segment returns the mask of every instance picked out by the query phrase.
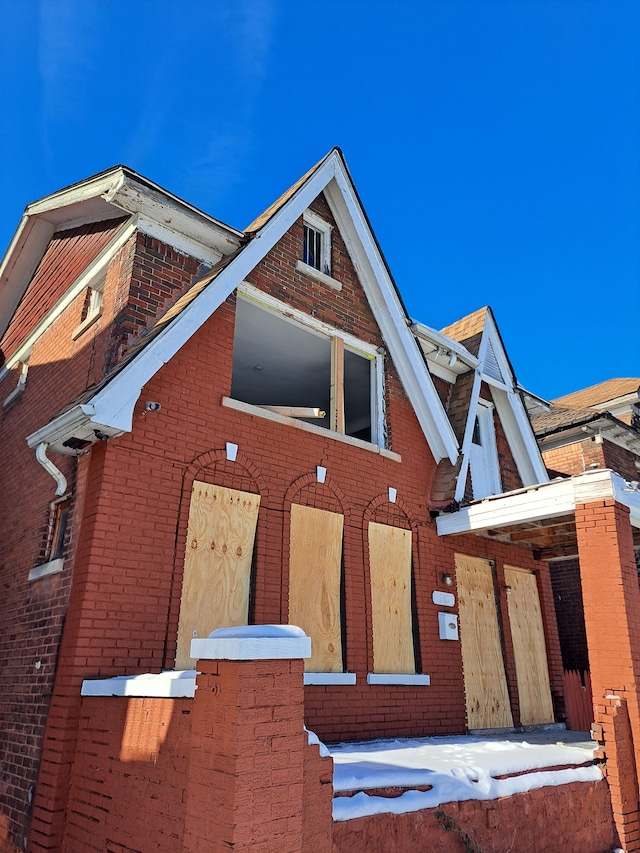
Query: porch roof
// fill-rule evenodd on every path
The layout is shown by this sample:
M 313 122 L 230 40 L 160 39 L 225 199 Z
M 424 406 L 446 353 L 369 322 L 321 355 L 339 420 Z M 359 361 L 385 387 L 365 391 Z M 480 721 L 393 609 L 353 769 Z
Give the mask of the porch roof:
M 597 469 L 570 478 L 560 479 L 475 501 L 453 513 L 443 514 L 437 518 L 438 535 L 456 535 L 473 532 L 494 539 L 525 545 L 532 548 L 539 559 L 555 559 L 577 555 L 575 524 L 575 507 L 581 504 L 613 499 L 628 508 L 636 546 L 640 546 L 640 493 L 637 482 L 629 483 L 613 471 L 606 469 Z

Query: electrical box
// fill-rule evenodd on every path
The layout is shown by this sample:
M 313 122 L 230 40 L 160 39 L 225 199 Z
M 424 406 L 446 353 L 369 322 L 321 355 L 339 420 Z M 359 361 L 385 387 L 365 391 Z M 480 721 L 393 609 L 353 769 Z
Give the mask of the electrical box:
M 439 638 L 445 640 L 459 640 L 458 623 L 458 616 L 455 614 L 444 612 L 438 612 L 439 626 Z

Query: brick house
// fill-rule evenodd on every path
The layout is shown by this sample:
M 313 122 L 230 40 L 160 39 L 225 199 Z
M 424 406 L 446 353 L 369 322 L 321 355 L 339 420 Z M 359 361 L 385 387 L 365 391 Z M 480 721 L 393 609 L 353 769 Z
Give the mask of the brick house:
M 562 665 L 548 564 L 538 556 L 535 537 L 559 515 L 576 517 L 578 533 L 591 546 L 591 513 L 618 526 L 607 547 L 619 573 L 633 556 L 630 523 L 638 524 L 638 500 L 609 475 L 576 477 L 561 491 L 549 478 L 491 309 L 483 309 L 440 332 L 409 319 L 339 151 L 334 149 L 243 232 L 226 226 L 124 167 L 116 167 L 28 206 L 0 268 L 0 323 L 3 480 L 0 736 L 0 850 L 88 849 L 87 837 L 98 839 L 104 800 L 82 805 L 92 813 L 82 843 L 73 791 L 83 788 L 86 728 L 105 731 L 85 714 L 82 693 L 111 695 L 135 677 L 164 673 L 166 719 L 143 707 L 173 746 L 171 779 L 162 796 L 174 850 L 184 834 L 184 761 L 180 741 L 195 680 L 191 642 L 223 626 L 297 623 L 311 638 L 311 656 L 304 663 L 304 722 L 326 741 L 535 725 L 564 719 Z M 121 776 L 118 794 L 127 806 L 127 784 Z M 629 697 L 632 727 L 640 716 Z

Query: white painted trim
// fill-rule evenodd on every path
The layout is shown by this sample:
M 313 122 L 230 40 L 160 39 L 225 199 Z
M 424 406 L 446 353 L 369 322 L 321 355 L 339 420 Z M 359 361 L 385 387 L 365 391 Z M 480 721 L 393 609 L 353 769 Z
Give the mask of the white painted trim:
M 367 678 L 367 683 L 371 685 L 376 685 L 419 686 L 426 686 L 430 685 L 430 676 L 425 674 L 390 674 L 368 673 Z
M 286 303 L 260 290 L 246 281 L 242 281 L 238 286 L 237 291 L 240 297 L 259 304 L 264 308 L 279 314 L 284 320 L 288 320 L 329 338 L 337 336 L 342 338 L 348 348 L 369 358 L 375 358 L 379 355 L 375 345 L 369 344 L 298 309 L 293 308 Z
M 470 448 L 475 426 L 475 421 L 477 406 L 482 379 L 479 367 L 475 372 L 467 413 L 467 419 L 461 448 L 462 460 L 459 472 L 458 473 L 454 498 L 456 502 L 461 502 L 464 497 L 470 464 Z
M 436 461 L 446 456 L 455 464 L 458 454 L 457 441 L 415 339 L 408 328 L 406 315 L 376 245 L 338 152 L 333 152 L 253 237 L 250 241 L 202 292 L 102 388 L 82 410 L 89 414 L 87 431 L 94 425 L 109 435 L 132 430 L 133 411 L 143 387 L 201 326 L 257 265 L 271 248 L 303 213 L 317 196 L 324 190 L 361 279 L 367 298 Z M 67 452 L 51 440 L 51 435 L 60 435 L 61 421 L 65 413 L 37 431 L 40 440 L 46 440 L 53 449 Z
M 85 679 L 82 684 L 81 695 L 91 697 L 129 697 L 152 698 L 193 698 L 196 690 L 196 670 L 187 670 L 183 671 L 168 671 L 156 674 L 148 673 L 130 676 L 120 676 L 104 679 Z
M 19 361 L 23 361 L 30 353 L 37 341 L 52 325 L 78 296 L 88 287 L 102 286 L 100 279 L 104 277 L 106 269 L 115 256 L 135 232 L 135 223 L 129 222 L 122 225 L 108 244 L 83 271 L 49 310 L 17 350 L 13 352 L 6 362 L 6 368 L 10 369 Z
M 307 264 L 301 260 L 297 260 L 295 267 L 297 271 L 314 278 L 336 291 L 341 291 L 343 286 L 342 283 L 323 272 Z
M 213 265 L 221 260 L 223 256 L 222 252 L 210 245 L 206 245 L 199 240 L 193 239 L 179 231 L 166 226 L 162 223 L 140 215 L 138 219 L 138 228 L 140 232 L 157 239 L 173 248 L 177 251 L 196 259 Z
M 30 569 L 28 576 L 28 581 L 31 582 L 55 574 L 62 573 L 64 562 L 63 558 L 58 558 Z
M 356 673 L 348 672 L 339 673 L 337 672 L 304 672 L 304 685 L 356 685 Z
M 436 462 L 447 456 L 454 465 L 458 457 L 458 443 L 430 375 L 417 342 L 408 325 L 408 320 L 384 261 L 376 244 L 343 163 L 337 154 L 332 158 L 335 179 L 325 187 L 325 196 L 335 218 L 368 299 L 372 311 L 384 338 Z
M 300 637 L 250 637 L 212 637 L 195 639 L 191 641 L 190 654 L 191 659 L 230 660 L 254 660 L 311 658 L 311 640 L 308 636 Z
M 453 513 L 440 515 L 436 520 L 438 534 L 442 536 L 471 532 L 480 532 L 489 529 L 510 526 L 573 514 L 577 504 L 591 503 L 602 500 L 614 499 L 629 509 L 632 526 L 640 527 L 640 491 L 634 489 L 620 476 L 609 470 L 596 470 L 565 479 L 556 480 L 476 502 Z
M 222 406 L 236 410 L 252 416 L 270 420 L 292 428 L 312 433 L 321 437 L 327 438 L 365 450 L 376 453 L 388 459 L 398 462 L 402 461 L 401 455 L 375 444 L 329 430 L 323 427 L 276 413 L 260 407 L 227 397 L 223 397 L 221 402 Z

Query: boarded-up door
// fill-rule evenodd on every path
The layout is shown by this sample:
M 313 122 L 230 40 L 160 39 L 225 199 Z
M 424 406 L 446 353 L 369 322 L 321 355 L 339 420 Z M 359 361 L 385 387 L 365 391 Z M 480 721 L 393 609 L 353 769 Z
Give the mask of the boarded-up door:
M 536 577 L 534 573 L 514 567 L 505 566 L 505 581 L 510 590 L 508 597 L 508 609 L 514 652 L 519 699 L 521 725 L 529 725 L 553 722 L 554 718 L 543 627 Z
M 247 624 L 252 557 L 260 499 L 259 495 L 194 481 L 190 506 L 176 657 L 176 669 L 192 668 L 196 663 L 190 656 L 190 642 L 195 637 L 204 637 L 217 628 Z
M 339 672 L 343 671 L 340 606 L 343 519 L 343 515 L 304 506 L 293 504 L 291 508 L 289 605 L 289 622 L 302 628 L 312 640 L 312 657 L 305 660 L 305 670 L 313 672 Z
M 498 624 L 491 564 L 487 560 L 457 554 L 455 558 L 458 593 L 461 644 L 467 712 L 468 729 L 512 727 L 513 723 L 507 686 Z
M 411 596 L 411 531 L 370 521 L 368 530 L 371 585 L 374 673 L 415 674 L 415 658 L 413 640 Z

